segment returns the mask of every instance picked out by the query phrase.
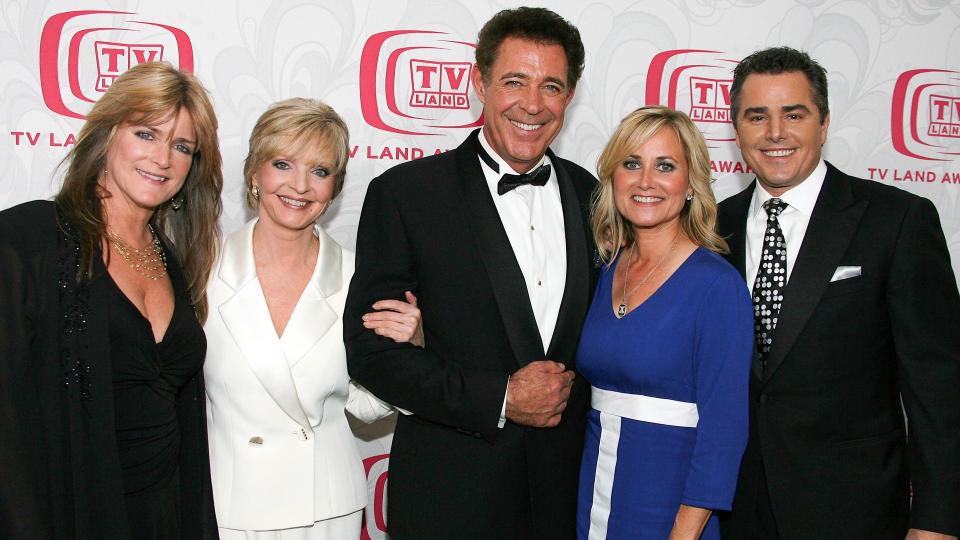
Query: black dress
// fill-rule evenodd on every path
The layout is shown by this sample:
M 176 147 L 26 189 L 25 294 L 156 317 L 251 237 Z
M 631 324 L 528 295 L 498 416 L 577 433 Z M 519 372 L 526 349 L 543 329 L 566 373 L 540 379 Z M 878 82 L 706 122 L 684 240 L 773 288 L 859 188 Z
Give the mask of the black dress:
M 117 441 L 129 529 L 135 539 L 179 539 L 181 527 L 179 496 L 179 455 L 181 438 L 177 412 L 177 396 L 190 379 L 201 369 L 206 349 L 205 337 L 186 296 L 184 286 L 178 272 L 172 267 L 169 272 L 174 288 L 175 305 L 170 323 L 161 341 L 157 343 L 150 323 L 107 274 L 103 277 L 109 284 L 109 326 Z

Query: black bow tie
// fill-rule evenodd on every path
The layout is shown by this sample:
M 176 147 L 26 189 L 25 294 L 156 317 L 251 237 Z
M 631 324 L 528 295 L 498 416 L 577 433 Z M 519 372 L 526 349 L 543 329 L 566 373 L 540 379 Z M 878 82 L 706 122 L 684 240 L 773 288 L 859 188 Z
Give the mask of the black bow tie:
M 548 164 L 544 164 L 527 173 L 521 174 L 504 174 L 498 182 L 498 194 L 502 195 L 522 185 L 544 186 L 550 177 L 552 167 Z
M 522 174 L 504 174 L 498 182 L 498 195 L 502 195 L 522 185 L 527 185 L 544 186 L 549 179 L 552 167 L 548 164 L 544 164 L 526 173 Z M 499 164 L 486 152 L 481 143 L 477 140 L 476 145 L 476 149 L 479 156 L 493 171 L 499 173 Z

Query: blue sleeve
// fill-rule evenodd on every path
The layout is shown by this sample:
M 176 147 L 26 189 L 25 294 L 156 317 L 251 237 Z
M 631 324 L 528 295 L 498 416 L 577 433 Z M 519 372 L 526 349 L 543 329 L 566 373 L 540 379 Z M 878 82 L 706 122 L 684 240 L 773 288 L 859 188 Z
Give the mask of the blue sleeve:
M 698 414 L 697 437 L 682 498 L 682 504 L 716 510 L 729 510 L 732 504 L 741 460 L 748 437 L 748 390 L 752 357 L 754 349 L 752 304 L 743 279 L 732 269 L 719 273 L 702 300 L 697 315 L 697 334 L 694 346 L 694 363 Z

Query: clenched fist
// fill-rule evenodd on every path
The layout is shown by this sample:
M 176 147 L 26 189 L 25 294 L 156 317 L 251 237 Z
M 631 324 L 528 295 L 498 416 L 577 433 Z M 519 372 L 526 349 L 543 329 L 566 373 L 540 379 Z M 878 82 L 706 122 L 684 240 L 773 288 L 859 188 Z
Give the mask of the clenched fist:
M 562 364 L 548 360 L 533 361 L 512 374 L 508 383 L 506 409 L 506 417 L 514 423 L 535 427 L 552 427 L 558 424 L 570 393 L 575 375 Z

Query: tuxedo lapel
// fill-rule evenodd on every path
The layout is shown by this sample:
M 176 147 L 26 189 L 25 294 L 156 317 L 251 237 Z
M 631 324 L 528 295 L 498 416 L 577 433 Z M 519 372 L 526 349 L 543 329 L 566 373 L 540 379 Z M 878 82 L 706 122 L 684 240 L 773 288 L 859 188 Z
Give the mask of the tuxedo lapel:
M 224 245 L 218 278 L 235 292 L 217 307 L 225 325 L 243 357 L 268 394 L 286 414 L 310 433 L 311 426 L 301 405 L 281 341 L 276 335 L 263 292 L 256 274 L 252 245 L 253 228 L 257 220 L 251 220 L 246 226 L 230 235 Z
M 764 380 L 768 382 L 792 348 L 801 331 L 813 313 L 849 245 L 851 239 L 868 204 L 865 200 L 855 201 L 847 177 L 828 163 L 828 171 L 816 203 L 795 263 L 784 292 L 784 299 L 771 348 L 768 354 Z
M 519 366 L 545 357 L 542 342 L 531 305 L 524 278 L 481 170 L 477 150 L 479 130 L 475 130 L 455 151 L 458 182 L 463 195 L 467 226 L 471 229 L 493 290 L 509 341 Z
M 337 312 L 327 303 L 326 298 L 339 291 L 343 287 L 342 278 L 342 256 L 340 246 L 318 226 L 314 228 L 319 240 L 319 251 L 318 258 L 314 271 L 290 317 L 280 341 L 288 364 L 292 367 L 304 357 L 338 320 Z
M 566 282 L 555 329 L 547 353 L 547 358 L 556 358 L 558 350 L 572 352 L 579 338 L 580 330 L 589 301 L 589 292 L 588 246 L 584 225 L 586 217 L 566 168 L 552 152 L 547 151 L 556 172 L 563 213 L 566 249 Z

